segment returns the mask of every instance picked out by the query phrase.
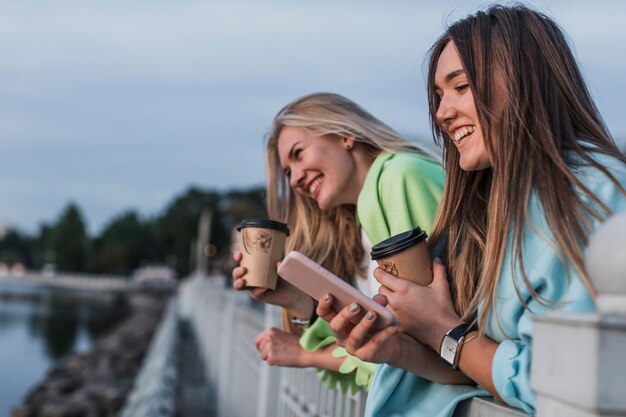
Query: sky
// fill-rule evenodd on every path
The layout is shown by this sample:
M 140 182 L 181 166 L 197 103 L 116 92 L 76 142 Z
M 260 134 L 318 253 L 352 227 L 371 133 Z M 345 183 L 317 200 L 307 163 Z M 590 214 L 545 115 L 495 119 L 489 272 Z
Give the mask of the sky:
M 448 24 L 490 3 L 470 0 L 320 1 L 185 0 L 87 1 L 51 0 L 0 1 L 0 226 L 15 227 L 27 233 L 36 233 L 42 222 L 54 222 L 70 201 L 79 204 L 91 234 L 99 233 L 114 217 L 131 208 L 144 216 L 158 215 L 173 198 L 191 186 L 221 190 L 264 185 L 263 139 L 275 114 L 287 103 L 310 92 L 331 91 L 352 99 L 403 134 L 431 146 L 424 77 L 426 51 Z M 524 2 L 554 18 L 566 32 L 601 113 L 617 141 L 626 144 L 626 54 L 622 46 L 626 44 L 626 1 L 545 0 Z

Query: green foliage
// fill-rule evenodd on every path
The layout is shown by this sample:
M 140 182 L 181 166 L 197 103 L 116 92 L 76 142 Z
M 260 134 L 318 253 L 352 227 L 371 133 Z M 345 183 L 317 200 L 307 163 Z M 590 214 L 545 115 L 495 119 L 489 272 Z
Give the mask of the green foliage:
M 50 238 L 49 247 L 54 254 L 54 259 L 58 270 L 67 271 L 82 271 L 87 264 L 88 246 L 89 242 L 87 236 L 84 222 L 78 206 L 71 202 L 61 215 L 59 221 L 52 229 Z
M 102 273 L 129 274 L 140 265 L 144 263 L 159 262 L 163 252 L 161 243 L 157 238 L 156 225 L 150 221 L 142 221 L 136 212 L 129 211 L 114 218 L 104 229 L 100 235 L 93 240 L 92 251 L 88 268 L 91 272 Z
M 35 240 L 14 230 L 10 230 L 0 241 L 0 261 L 9 264 L 13 264 L 17 262 L 27 265 L 31 265 L 33 262 L 33 257 L 35 252 L 36 244 Z
M 217 253 L 210 261 L 214 269 L 229 261 L 232 230 L 244 218 L 266 217 L 264 189 L 260 187 L 244 190 L 231 190 L 223 192 L 192 187 L 173 198 L 159 215 L 146 219 L 134 211 L 127 211 L 114 217 L 96 237 L 87 236 L 83 219 L 79 207 L 72 203 L 67 206 L 55 223 L 41 226 L 37 237 L 30 237 L 15 231 L 9 231 L 0 241 L 0 260 L 10 264 L 20 260 L 30 268 L 38 268 L 47 263 L 55 263 L 57 270 L 67 271 L 121 274 L 130 274 L 136 268 L 149 264 L 166 264 L 174 268 L 180 276 L 186 276 L 194 267 L 192 259 L 195 255 L 200 217 L 205 210 L 211 213 L 210 237 L 208 242 L 216 247 Z
M 182 195 L 177 197 L 168 206 L 159 221 L 161 233 L 161 238 L 165 246 L 167 260 L 169 265 L 174 267 L 180 276 L 186 276 L 190 271 L 190 261 L 198 231 L 198 224 L 203 210 L 209 210 L 213 212 L 211 228 L 211 235 L 218 240 L 222 240 L 223 229 L 219 219 L 221 218 L 218 206 L 220 196 L 217 192 L 205 191 L 192 187 Z

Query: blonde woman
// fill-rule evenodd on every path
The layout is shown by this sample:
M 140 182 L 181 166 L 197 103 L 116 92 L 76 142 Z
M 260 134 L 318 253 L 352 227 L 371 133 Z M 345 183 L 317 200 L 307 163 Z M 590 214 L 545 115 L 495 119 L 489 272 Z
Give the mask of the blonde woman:
M 289 104 L 276 115 L 267 143 L 267 201 L 270 218 L 287 222 L 290 232 L 287 249 L 302 252 L 371 295 L 377 288 L 367 288 L 363 277 L 371 245 L 417 226 L 430 232 L 443 185 L 443 170 L 437 162 L 354 102 L 336 94 L 318 93 L 303 97 Z M 344 350 L 334 345 L 334 337 L 325 321 L 315 320 L 299 341 L 307 352 L 302 352 L 295 346 L 294 337 L 275 329 L 266 330 L 255 340 L 263 358 L 283 366 L 316 366 L 327 370 L 324 376 L 332 385 L 339 381 L 343 387 L 368 384 L 375 366 L 348 357 Z M 299 320 L 310 320 L 315 310 L 315 302 L 281 280 L 277 291 L 251 290 L 252 296 L 260 300 L 281 306 Z M 233 271 L 234 287 L 240 290 L 245 284 L 245 269 L 239 266 Z
M 626 210 L 626 160 L 614 143 L 593 102 L 562 31 L 549 17 L 523 6 L 494 6 L 453 24 L 432 48 L 428 80 L 430 111 L 435 135 L 444 145 L 447 180 L 431 239 L 447 242 L 447 266 L 435 261 L 433 284 L 422 288 L 377 269 L 375 274 L 383 294 L 399 320 L 401 333 L 382 331 L 371 337 L 364 337 L 373 321 L 364 320 L 354 327 L 348 322 L 353 315 L 348 307 L 336 316 L 329 309 L 330 296 L 320 301 L 318 314 L 330 321 L 338 343 L 363 360 L 388 363 L 379 367 L 370 388 L 365 415 L 370 416 L 451 416 L 460 401 L 478 395 L 489 395 L 531 414 L 534 410 L 535 396 L 530 384 L 530 367 L 532 360 L 533 316 L 556 310 L 585 312 L 593 310 L 595 291 L 582 259 L 590 234 L 612 213 Z M 411 344 L 406 335 L 418 341 Z

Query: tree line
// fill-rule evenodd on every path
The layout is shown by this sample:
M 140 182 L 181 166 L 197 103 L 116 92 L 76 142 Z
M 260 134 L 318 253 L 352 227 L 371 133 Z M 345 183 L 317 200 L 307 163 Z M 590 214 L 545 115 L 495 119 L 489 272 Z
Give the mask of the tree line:
M 54 265 L 56 270 L 61 271 L 127 275 L 137 268 L 149 264 L 163 264 L 173 267 L 181 278 L 191 271 L 200 218 L 203 212 L 211 212 L 210 239 L 206 244 L 211 244 L 212 266 L 216 269 L 229 262 L 232 230 L 242 218 L 266 217 L 264 189 L 260 187 L 222 192 L 191 187 L 173 199 L 160 214 L 144 218 L 132 209 L 115 216 L 97 236 L 89 236 L 80 207 L 75 203 L 69 203 L 54 222 L 40 225 L 38 233 L 30 235 L 15 229 L 9 230 L 0 240 L 0 262 L 10 265 L 20 262 L 28 269 L 40 269 L 47 264 Z

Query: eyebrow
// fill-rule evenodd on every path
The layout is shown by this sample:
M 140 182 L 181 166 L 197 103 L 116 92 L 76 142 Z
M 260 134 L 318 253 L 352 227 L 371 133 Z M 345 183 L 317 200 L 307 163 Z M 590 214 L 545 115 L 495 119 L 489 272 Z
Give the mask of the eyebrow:
M 451 81 L 451 80 L 460 75 L 465 73 L 464 69 L 461 68 L 451 72 L 446 75 L 445 80 L 447 82 Z
M 444 82 L 447 83 L 454 79 L 456 77 L 460 75 L 465 73 L 465 70 L 461 68 L 448 73 L 444 78 Z M 435 87 L 436 89 L 440 89 L 440 88 L 435 82 Z

